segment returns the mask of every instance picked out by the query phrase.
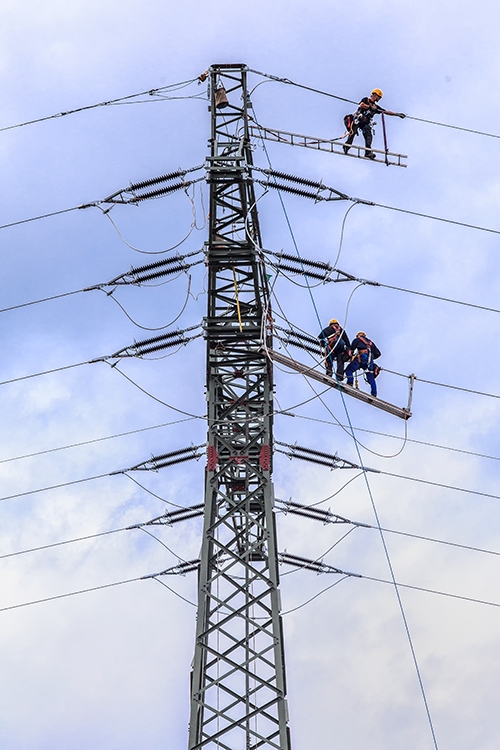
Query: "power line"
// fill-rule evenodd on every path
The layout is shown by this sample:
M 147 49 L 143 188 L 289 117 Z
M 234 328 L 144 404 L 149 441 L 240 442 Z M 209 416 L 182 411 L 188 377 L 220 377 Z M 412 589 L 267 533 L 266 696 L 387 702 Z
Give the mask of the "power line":
M 462 127 L 429 120 L 409 115 L 406 115 L 407 118 L 417 121 L 426 123 L 457 130 L 494 138 L 500 138 L 500 135 L 493 134 L 482 131 Z
M 436 386 L 457 390 L 483 396 L 499 399 L 500 395 L 477 391 L 477 390 L 451 385 L 423 379 L 415 376 L 415 380 Z
M 485 605 L 500 608 L 500 603 L 464 596 L 418 586 L 406 584 L 398 582 L 397 586 L 401 588 L 405 588 L 446 597 Z M 283 612 L 283 615 L 289 614 L 307 605 L 329 590 L 348 578 L 362 579 L 387 584 L 394 586 L 393 581 L 367 576 L 360 574 L 348 574 L 326 587 L 312 597 L 295 608 Z
M 0 555 L 0 559 L 4 559 L 34 552 L 41 551 L 69 544 L 92 539 L 99 537 L 137 528 L 135 525 L 118 529 L 111 530 L 62 541 L 48 544 L 15 552 Z
M 500 313 L 500 309 L 493 308 L 476 304 L 445 297 L 408 289 L 386 284 L 375 282 L 373 285 L 403 292 L 435 299 L 473 308 L 492 312 L 496 313 Z M 371 281 L 367 283 L 371 285 Z
M 66 598 L 118 586 L 151 578 L 156 581 L 162 584 L 179 598 L 195 607 L 196 604 L 188 600 L 167 585 L 156 576 L 142 576 L 134 578 L 88 588 L 53 596 L 0 608 L 0 612 L 3 612 Z M 461 600 L 500 608 L 500 603 L 459 595 L 449 593 L 413 585 L 405 584 L 398 582 L 398 586 L 401 587 Z M 328 590 L 347 578 L 357 578 L 387 584 L 393 586 L 393 582 L 386 580 L 359 574 L 354 575 L 356 576 L 348 575 L 324 589 L 309 600 L 298 607 L 283 613 L 288 614 L 306 605 Z
M 118 104 L 122 102 L 142 96 L 148 95 L 153 96 L 167 90 L 186 86 L 199 79 L 196 78 L 174 84 L 129 95 L 110 100 L 100 102 L 95 104 L 89 105 L 43 117 L 9 126 L 0 128 L 0 132 L 2 132 L 42 122 L 101 107 Z
M 500 395 L 480 391 L 455 385 L 441 383 L 436 381 L 431 381 L 427 379 L 421 378 L 413 374 L 414 380 L 424 383 L 474 394 L 493 398 L 500 399 Z M 279 317 L 282 317 L 292 329 L 298 329 L 311 338 L 313 338 L 310 334 L 295 324 L 293 324 L 284 314 Z M 411 376 L 399 372 L 393 371 L 385 367 L 381 367 L 382 371 L 407 379 Z M 378 284 L 378 282 L 368 282 L 358 279 L 352 279 L 361 282 L 361 284 L 366 283 L 372 284 L 378 286 L 385 286 L 382 284 Z M 283 314 L 283 310 L 277 297 L 276 292 L 273 292 L 276 301 Z M 500 312 L 500 310 L 494 310 L 490 308 L 481 308 L 490 310 L 494 312 Z M 286 344 L 280 340 L 280 342 L 286 350 Z M 457 303 L 460 304 L 468 304 L 466 303 Z M 360 287 L 356 287 L 355 291 Z M 345 424 L 343 427 L 346 428 Z
M 0 459 L 0 464 L 34 457 L 73 448 L 80 447 L 87 445 L 152 430 L 174 425 L 200 418 L 194 415 L 170 422 L 137 429 L 102 437 L 87 440 L 54 448 L 38 451 L 5 459 Z M 297 408 L 315 399 L 316 395 L 298 404 L 294 405 L 288 408 Z M 294 415 L 284 410 L 278 410 L 273 412 L 274 415 L 279 414 L 284 414 L 290 416 L 296 416 L 300 417 L 300 415 Z M 326 392 L 326 388 L 322 393 Z
M 500 496 L 495 495 L 465 488 L 457 487 L 419 478 L 406 476 L 388 472 L 381 470 L 375 470 L 376 474 L 388 476 L 430 485 L 443 488 L 495 499 L 500 499 Z M 22 497 L 29 495 L 82 483 L 96 479 L 108 477 L 120 472 L 112 472 L 88 477 L 59 484 L 14 494 L 2 497 L 0 497 L 0 501 Z
M 190 421 L 196 417 L 187 417 L 187 418 L 176 420 L 175 421 L 124 432 L 71 444 L 50 449 L 34 452 L 32 453 L 0 460 L 0 464 L 14 461 L 21 460 L 72 448 L 84 446 L 103 441 L 114 439 L 120 437 L 131 435 L 164 427 L 179 424 L 184 422 Z
M 500 395 L 483 392 L 477 390 L 454 385 L 441 383 L 436 381 L 432 381 L 413 375 L 414 380 L 424 383 L 440 387 L 451 389 L 483 396 L 498 399 L 500 399 Z M 383 371 L 408 379 L 409 376 L 386 368 L 381 368 Z
M 86 290 L 83 289 L 73 291 L 52 296 L 45 298 L 40 299 L 29 302 L 16 305 L 1 309 L 0 308 L 0 313 L 22 308 L 40 303 L 57 299 L 68 296 L 70 296 Z
M 413 443 L 450 451 L 457 452 L 477 457 L 500 461 L 500 457 L 490 455 L 442 445 L 410 438 L 404 438 L 404 437 L 367 429 L 355 426 L 354 430 L 397 440 L 405 440 Z M 313 421 L 341 428 L 345 430 L 347 426 L 340 423 L 306 416 L 298 414 L 294 414 L 285 409 L 280 411 L 275 412 L 276 415 L 287 416 Z
M 1 608 L 0 607 L 0 612 L 3 612 L 33 605 L 62 599 L 77 595 L 118 586 L 129 583 L 143 580 L 142 576 L 137 578 L 129 579 L 117 582 L 94 587 L 80 590 L 63 594 L 22 603 Z
M 470 545 L 466 545 L 439 539 L 427 537 L 420 535 L 416 535 L 408 532 L 404 532 L 390 529 L 383 529 L 385 532 L 393 534 L 430 542 L 454 547 L 496 556 L 500 556 L 500 552 L 485 549 L 476 547 Z M 366 524 L 367 527 L 375 529 L 375 527 Z M 361 525 L 365 527 L 365 524 Z
M 0 382 L 0 386 L 29 379 L 32 378 L 65 370 L 75 368 L 90 363 L 88 360 L 83 362 L 77 363 L 49 370 L 18 377 L 14 378 L 4 381 Z
M 105 474 L 92 476 L 80 479 L 45 487 L 19 493 L 7 496 L 1 497 L 0 501 L 11 499 L 14 499 L 51 490 L 83 483 L 97 479 L 111 476 L 110 472 Z
M 143 524 L 136 524 L 129 526 L 105 531 L 43 545 L 0 555 L 0 560 L 32 553 L 93 539 L 108 535 L 137 529 L 146 531 Z M 470 551 L 478 552 L 495 556 L 500 556 L 500 552 L 478 547 L 425 536 L 388 528 L 382 528 L 384 532 L 419 540 L 453 547 Z M 348 534 L 356 528 L 367 528 L 373 530 L 378 528 L 370 524 L 358 522 L 350 519 L 346 521 L 354 526 L 348 533 Z M 322 559 L 341 541 L 345 538 L 346 534 L 331 547 L 322 555 L 317 559 Z M 140 487 L 161 500 L 162 498 L 149 490 L 127 474 L 127 477 L 134 480 Z M 174 554 L 163 542 L 155 537 L 153 537 Z M 287 506 L 284 502 L 284 508 L 280 509 L 286 515 Z M 305 508 L 313 507 L 319 503 L 314 503 L 310 505 L 302 506 Z M 171 503 L 177 507 L 185 510 L 185 506 L 179 506 Z M 331 499 L 334 495 L 326 499 Z M 347 484 L 354 480 L 351 479 Z
M 116 366 L 112 368 L 119 373 L 128 381 L 143 393 L 160 404 L 177 412 L 185 415 L 191 418 L 204 420 L 206 416 L 194 415 L 171 405 L 158 398 L 147 391 L 134 381 L 121 370 Z
M 434 220 L 455 225 L 474 229 L 500 235 L 500 230 L 496 230 L 453 220 L 422 213 L 400 208 L 372 202 L 370 202 L 370 205 L 412 215 Z
M 442 596 L 485 605 L 500 608 L 500 603 L 497 603 L 485 600 L 453 594 L 441 591 L 402 583 L 398 583 L 398 586 L 405 588 L 434 594 Z M 359 578 L 392 585 L 392 581 L 377 578 L 363 575 L 358 575 Z
M 87 204 L 78 206 L 49 213 L 10 223 L 0 226 L 0 229 L 2 229 L 19 225 L 46 218 L 62 214 L 73 211 L 78 209 L 82 209 L 96 206 L 96 203 Z
M 345 102 L 358 106 L 359 102 L 336 95 L 322 90 L 297 83 L 287 78 L 282 78 L 250 69 L 248 71 L 267 78 L 274 81 L 283 83 L 319 94 L 327 97 L 336 99 Z M 430 120 L 409 115 L 405 115 L 406 118 L 417 121 L 466 132 L 500 139 L 500 135 L 493 134 L 485 132 Z
M 377 470 L 377 474 L 388 476 L 430 485 L 442 488 L 490 498 L 495 499 L 500 499 L 500 496 L 464 488 L 449 485 L 419 478 L 411 477 L 383 471 L 384 470 Z

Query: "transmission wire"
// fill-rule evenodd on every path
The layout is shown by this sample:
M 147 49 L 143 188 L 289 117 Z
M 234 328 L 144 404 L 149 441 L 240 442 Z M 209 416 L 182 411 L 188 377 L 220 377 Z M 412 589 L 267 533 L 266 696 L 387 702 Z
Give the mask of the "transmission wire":
M 199 79 L 195 78 L 190 80 L 171 85 L 149 90 L 126 96 L 81 107 L 75 109 L 62 112 L 9 126 L 1 127 L 0 132 L 2 132 L 49 120 L 54 119 L 92 109 L 115 104 L 134 98 L 141 96 L 148 95 L 152 96 L 160 92 L 177 87 L 185 87 Z
M 287 78 L 281 78 L 254 70 L 250 69 L 248 71 L 270 79 L 273 81 L 284 83 L 328 97 L 336 99 L 343 102 L 350 103 L 357 106 L 359 102 L 335 95 L 331 93 L 301 84 L 295 82 Z M 462 131 L 494 138 L 500 138 L 500 135 L 493 134 L 482 131 L 457 126 L 434 121 L 405 114 L 405 118 L 417 121 Z

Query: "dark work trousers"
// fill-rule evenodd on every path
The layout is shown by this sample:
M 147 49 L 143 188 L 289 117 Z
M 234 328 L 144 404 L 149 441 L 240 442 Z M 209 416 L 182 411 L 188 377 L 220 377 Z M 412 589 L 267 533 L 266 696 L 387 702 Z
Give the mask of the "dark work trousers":
M 343 380 L 344 376 L 344 368 L 345 362 L 349 360 L 349 356 L 345 350 L 336 348 L 330 353 L 326 352 L 325 363 L 326 373 L 328 376 L 332 376 L 333 370 L 332 362 L 336 362 L 336 372 L 338 380 Z
M 363 135 L 365 143 L 365 156 L 367 156 L 371 153 L 370 148 L 372 144 L 373 136 L 373 132 L 370 123 L 365 122 L 361 121 L 356 125 L 354 126 L 352 131 L 349 135 L 344 146 L 344 152 L 348 153 L 349 149 L 348 145 L 351 145 L 355 137 L 358 133 L 360 131 Z

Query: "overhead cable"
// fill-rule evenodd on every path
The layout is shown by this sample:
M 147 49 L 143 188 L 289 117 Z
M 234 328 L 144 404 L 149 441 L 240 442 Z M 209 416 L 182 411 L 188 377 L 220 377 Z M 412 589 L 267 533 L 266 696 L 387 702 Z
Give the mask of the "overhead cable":
M 133 285 L 139 286 L 146 281 L 170 275 L 187 270 L 204 261 L 197 261 L 194 263 L 183 263 L 186 258 L 198 255 L 204 251 L 201 249 L 182 255 L 177 255 L 138 267 L 131 267 L 129 271 L 123 273 L 115 277 L 109 281 L 85 287 L 81 289 L 59 294 L 23 303 L 0 309 L 1 313 L 73 295 L 84 292 L 99 290 L 112 286 Z
M 500 457 L 452 447 L 433 443 L 412 438 L 394 435 L 364 428 L 358 426 L 354 428 L 357 432 L 362 432 L 398 440 L 406 439 L 407 442 L 423 445 L 435 448 L 457 452 L 477 457 L 500 461 Z M 312 421 L 338 427 L 345 430 L 348 426 L 344 425 L 339 422 L 335 422 L 293 413 L 287 409 L 274 411 L 274 415 L 287 416 Z
M 0 128 L 0 133 L 9 130 L 58 118 L 88 110 L 121 103 L 138 97 L 147 95 L 152 96 L 168 90 L 186 86 L 199 80 L 196 78 L 170 85 L 152 89 L 129 95 L 81 107 L 71 110 L 61 112 L 48 116 Z
M 335 267 L 336 268 L 330 268 L 331 272 L 337 273 L 337 278 L 333 279 L 325 276 L 325 282 L 339 283 L 340 282 L 351 281 L 370 286 L 387 288 L 403 292 L 426 297 L 465 306 L 492 312 L 500 313 L 500 309 L 493 308 L 485 306 L 445 297 L 408 289 L 371 280 L 357 277 L 352 274 Z
M 0 612 L 8 611 L 46 602 L 58 600 L 86 593 L 92 592 L 122 585 L 143 580 L 147 580 L 152 578 L 156 580 L 155 576 L 161 574 L 157 574 L 153 575 L 147 575 L 98 586 L 49 597 L 0 608 Z M 167 588 L 179 598 L 193 606 L 197 605 L 189 601 L 165 584 L 166 589 Z M 161 583 L 163 581 L 157 581 Z
M 2 229 L 24 224 L 34 221 L 54 216 L 80 209 L 86 209 L 84 208 L 94 207 L 98 205 L 98 203 L 88 203 L 66 209 L 60 210 L 53 212 L 13 222 L 0 226 L 0 229 Z
M 282 78 L 250 69 L 248 71 L 267 78 L 274 81 L 286 84 L 328 97 L 352 104 L 357 106 L 359 102 L 354 100 L 348 99 L 322 90 L 297 83 L 287 78 Z M 421 122 L 471 133 L 500 139 L 500 135 L 493 134 L 485 132 L 430 120 L 409 115 L 405 115 L 406 118 Z
M 321 522 L 323 525 L 336 524 L 334 525 L 343 524 L 351 525 L 358 528 L 367 528 L 373 530 L 379 530 L 376 526 L 346 518 L 337 514 L 317 508 L 316 504 L 306 505 L 295 502 L 290 499 L 285 501 L 276 497 L 276 502 L 281 506 L 280 510 L 286 515 L 291 514 L 297 515 Z M 477 547 L 419 535 L 387 528 L 382 528 L 384 532 L 424 541 L 455 547 L 461 549 L 489 554 L 496 556 L 500 556 L 500 552 Z M 327 554 L 326 552 L 321 559 Z
M 8 553 L 0 555 L 0 560 L 41 551 L 80 542 L 130 530 L 144 530 L 143 527 L 150 525 L 171 526 L 181 521 L 190 520 L 203 514 L 204 503 L 189 507 L 183 507 L 176 511 L 167 512 L 149 521 L 120 528 L 96 533 Z M 360 528 L 378 530 L 375 526 L 342 517 L 329 511 L 322 511 L 312 505 L 305 505 L 294 502 L 290 499 L 286 501 L 276 498 L 276 502 L 282 507 L 282 511 L 285 515 L 289 513 L 317 520 L 324 524 L 345 524 Z M 387 528 L 383 528 L 385 532 L 414 539 L 500 557 L 500 552 L 478 547 Z
M 303 197 L 310 198 L 316 202 L 325 201 L 349 200 L 356 204 L 362 204 L 375 207 L 380 207 L 386 209 L 421 217 L 455 225 L 487 232 L 495 234 L 500 234 L 500 230 L 492 229 L 480 226 L 414 211 L 378 203 L 373 201 L 359 198 L 351 197 L 333 188 L 325 186 L 321 183 L 316 183 L 318 192 L 314 193 L 294 188 L 288 185 L 278 183 L 272 169 L 266 170 L 260 170 L 263 172 L 268 172 L 273 179 L 269 179 L 265 182 L 254 180 L 266 188 L 271 187 L 280 191 L 294 193 Z M 320 194 L 324 190 L 329 191 L 329 195 L 325 197 Z M 293 179 L 298 182 L 299 178 L 294 178 L 288 175 L 286 179 Z M 304 178 L 300 178 L 300 181 L 304 182 Z
M 66 598 L 143 580 L 152 579 L 162 583 L 158 576 L 162 575 L 188 572 L 188 564 L 191 570 L 197 570 L 196 561 L 187 561 L 187 565 L 180 564 L 160 573 L 142 576 L 62 594 L 0 608 L 0 612 L 7 611 Z M 397 582 L 400 587 L 460 600 L 495 607 L 500 607 L 500 603 L 450 593 Z M 360 574 L 344 573 L 344 577 L 361 579 L 393 585 L 392 581 L 368 576 Z M 170 591 L 187 603 L 196 606 L 194 602 L 189 601 L 177 592 L 164 584 Z M 323 570 L 317 572 L 331 573 L 342 572 L 325 565 Z M 305 604 L 313 600 L 340 581 L 332 585 L 317 594 Z M 282 614 L 287 614 L 295 610 L 290 610 Z M 289 555 L 292 559 L 295 556 Z
M 129 382 L 135 387 L 150 398 L 154 400 L 164 406 L 178 413 L 183 414 L 188 417 L 199 419 L 205 421 L 207 415 L 195 415 L 191 413 L 174 406 L 160 399 L 144 389 L 138 383 L 133 380 L 127 375 L 116 365 L 109 365 L 117 372 L 125 378 Z
M 423 213 L 377 203 L 373 202 L 369 203 L 365 202 L 367 205 L 371 205 L 382 208 L 429 219 L 464 227 L 499 235 L 500 234 L 500 230 L 497 230 L 462 222 Z
M 193 420 L 196 417 L 186 417 L 174 421 L 137 429 L 116 434 L 97 438 L 44 450 L 0 460 L 0 464 L 34 457 L 73 448 L 88 445 L 95 443 L 135 434 L 174 425 Z
M 87 364 L 91 364 L 101 362 L 106 362 L 111 359 L 134 357 L 141 357 L 149 353 L 178 345 L 181 346 L 201 336 L 201 334 L 190 337 L 184 337 L 183 334 L 187 331 L 199 328 L 199 324 L 188 328 L 172 332 L 138 342 L 123 348 L 113 354 L 96 358 L 86 361 L 65 366 L 5 380 L 0 382 L 0 386 L 16 382 L 81 366 Z
M 456 304 L 496 313 L 500 313 L 500 309 L 493 308 L 485 306 L 458 300 L 428 293 L 408 289 L 382 283 L 376 281 L 373 285 L 395 290 L 403 292 L 426 297 Z M 372 284 L 372 281 L 366 283 Z
M 147 471 L 157 471 L 162 468 L 194 458 L 198 459 L 202 455 L 197 452 L 204 444 L 199 446 L 191 446 L 187 448 L 153 457 L 141 463 L 127 469 L 123 469 L 83 478 L 45 487 L 1 497 L 0 501 L 22 497 L 47 491 L 75 485 L 91 481 L 97 479 L 119 475 L 126 475 L 126 472 L 138 470 Z M 181 458 L 179 454 L 189 455 L 189 458 Z M 179 456 L 179 459 L 170 459 L 175 456 Z
M 115 204 L 119 203 L 124 204 L 135 204 L 144 200 L 153 198 L 157 198 L 181 189 L 185 189 L 195 183 L 200 182 L 203 178 L 199 178 L 191 181 L 185 181 L 153 191 L 137 194 L 129 188 L 123 188 L 104 199 L 79 205 L 69 208 L 13 222 L 0 226 L 0 229 L 11 227 L 54 216 L 76 210 L 94 207 L 99 207 L 103 204 L 110 203 L 111 207 Z M 157 178 L 153 178 L 155 182 L 162 182 L 170 179 L 170 175 L 164 175 Z M 201 169 L 203 165 L 184 170 L 182 170 L 182 174 Z M 127 193 L 131 193 L 131 198 L 126 197 Z

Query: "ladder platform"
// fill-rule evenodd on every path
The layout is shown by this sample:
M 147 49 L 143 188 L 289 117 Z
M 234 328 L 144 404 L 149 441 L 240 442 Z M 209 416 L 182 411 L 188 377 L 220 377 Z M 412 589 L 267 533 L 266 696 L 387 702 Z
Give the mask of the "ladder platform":
M 286 356 L 275 350 L 268 349 L 267 353 L 272 360 L 330 387 L 339 390 L 343 393 L 403 419 L 408 420 L 412 415 L 409 408 L 402 407 L 398 407 L 344 383 L 338 383 L 336 379 L 321 373 Z
M 297 134 L 275 129 L 265 128 L 249 122 L 249 134 L 256 138 L 263 138 L 272 141 L 294 146 L 300 146 L 317 150 L 361 159 L 369 161 L 407 168 L 407 164 L 401 160 L 408 159 L 406 155 L 396 153 L 372 148 L 370 150 L 375 154 L 375 158 L 371 159 L 364 156 L 366 146 L 351 144 L 349 147 L 349 153 L 345 154 L 342 143 L 338 139 L 334 140 L 330 140 Z

